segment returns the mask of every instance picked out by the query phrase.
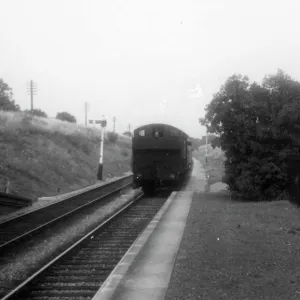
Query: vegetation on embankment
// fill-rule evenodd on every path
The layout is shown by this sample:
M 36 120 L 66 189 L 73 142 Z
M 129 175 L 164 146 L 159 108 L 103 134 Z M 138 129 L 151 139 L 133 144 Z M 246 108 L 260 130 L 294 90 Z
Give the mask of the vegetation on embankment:
M 3 184 L 6 178 L 10 181 L 9 188 L 11 193 L 33 198 L 44 196 L 51 196 L 68 192 L 97 183 L 97 173 L 99 157 L 100 131 L 94 128 L 88 128 L 78 125 L 53 119 L 41 118 L 22 112 L 6 112 L 0 111 L 0 179 L 1 184 L 0 189 L 4 189 Z M 125 172 L 131 171 L 130 161 L 131 157 L 131 138 L 120 136 L 115 144 L 106 138 L 104 146 L 104 167 L 103 174 L 104 178 L 124 175 Z

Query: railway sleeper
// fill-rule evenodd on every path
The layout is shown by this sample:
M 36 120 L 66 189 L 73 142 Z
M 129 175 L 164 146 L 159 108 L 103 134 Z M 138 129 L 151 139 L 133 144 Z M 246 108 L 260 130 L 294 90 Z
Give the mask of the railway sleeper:
M 28 299 L 34 299 L 31 297 L 42 296 L 43 296 L 43 299 L 45 299 L 45 297 L 60 297 L 59 299 L 61 299 L 61 297 L 70 297 L 69 299 L 74 299 L 74 295 L 75 296 L 77 300 L 77 296 L 88 297 L 93 297 L 95 293 L 95 289 L 89 289 L 83 290 L 85 289 L 77 290 L 71 290 L 70 288 L 67 290 L 60 290 L 62 289 L 56 290 L 47 290 L 41 291 L 43 290 L 32 291 L 30 294 L 30 298 Z
M 105 264 L 93 264 L 87 263 L 89 264 L 81 265 L 80 269 L 85 271 L 86 270 L 107 270 L 111 268 L 111 265 Z M 58 266 L 57 267 L 53 266 L 53 270 L 74 270 L 78 269 L 78 266 L 70 264 L 66 265 L 62 265 Z
M 85 281 L 79 281 L 77 282 L 48 282 L 38 286 L 37 288 L 33 287 L 34 291 L 38 291 L 55 290 L 71 290 L 69 289 L 75 290 L 79 290 L 83 289 L 86 290 L 95 288 L 98 289 L 100 285 L 99 282 Z
M 93 255 L 89 256 L 87 255 L 75 258 L 70 260 L 66 260 L 65 263 L 69 264 L 79 264 L 77 263 L 84 264 L 94 264 L 92 263 L 98 264 L 103 262 L 101 261 L 107 261 L 109 258 L 109 262 L 113 262 L 113 263 L 119 260 L 118 258 L 112 258 L 107 256 L 109 255 L 98 254 L 100 255 Z M 123 256 L 121 253 L 119 257 L 121 257 Z
M 66 276 L 68 275 L 60 276 L 55 275 L 57 276 L 46 275 L 43 279 L 44 281 L 49 282 L 60 280 L 58 281 L 63 282 L 75 282 L 73 283 L 85 281 L 87 280 L 87 276 Z M 100 283 L 103 279 L 103 276 L 94 275 L 90 277 L 88 277 L 88 281 Z
M 79 255 L 78 258 L 82 258 L 96 256 L 103 256 L 103 258 L 107 257 L 107 256 L 123 254 L 124 253 L 127 251 L 128 247 L 126 248 L 121 247 L 119 248 L 116 247 L 116 248 L 110 250 L 100 251 L 102 252 L 96 251 L 96 250 L 92 252 L 93 251 L 88 252 L 88 251 L 80 253 L 80 257 Z
M 91 269 L 87 270 L 53 270 L 49 271 L 49 275 L 63 276 L 86 276 L 93 275 L 91 276 L 97 275 L 107 274 L 108 269 L 102 269 L 101 271 L 94 269 Z M 112 269 L 111 267 L 110 271 Z M 113 268 L 113 265 L 112 266 Z

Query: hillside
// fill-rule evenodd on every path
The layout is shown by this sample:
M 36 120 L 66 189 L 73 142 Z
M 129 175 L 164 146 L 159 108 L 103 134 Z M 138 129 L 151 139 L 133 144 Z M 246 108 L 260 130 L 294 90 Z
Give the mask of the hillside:
M 98 182 L 96 176 L 98 167 L 100 135 L 100 130 L 93 128 L 88 128 L 74 124 L 51 119 L 41 118 L 22 113 L 4 112 L 0 111 L 0 190 L 3 191 L 6 177 L 9 181 L 10 193 L 18 194 L 35 199 L 42 196 L 51 196 L 72 191 Z M 120 135 L 117 144 L 112 144 L 106 137 L 104 147 L 104 167 L 103 174 L 104 178 L 124 175 L 125 172 L 131 171 L 130 163 L 131 155 L 131 139 Z

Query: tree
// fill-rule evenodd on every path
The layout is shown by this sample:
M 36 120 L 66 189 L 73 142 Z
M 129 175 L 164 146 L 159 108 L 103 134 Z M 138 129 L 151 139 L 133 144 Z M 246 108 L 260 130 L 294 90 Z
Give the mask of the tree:
M 286 162 L 288 155 L 299 152 L 300 138 L 300 88 L 300 84 L 288 76 L 282 70 L 278 70 L 277 74 L 265 76 L 262 86 L 256 83 L 250 84 L 248 77 L 240 75 L 233 75 L 228 79 L 206 108 L 206 114 L 201 124 L 208 126 L 208 131 L 218 135 L 213 145 L 220 145 L 225 154 L 225 173 L 224 180 L 229 186 L 230 190 L 246 198 L 269 200 L 276 198 L 285 191 L 288 185 Z
M 59 112 L 58 114 L 57 112 L 56 119 L 58 119 L 64 121 L 66 121 L 72 123 L 76 123 L 76 118 L 72 115 L 67 112 Z
M 47 118 L 48 117 L 46 113 L 40 109 L 33 109 L 32 111 L 30 110 L 25 110 L 26 113 L 29 113 L 36 116 L 41 117 Z
M 114 132 L 107 132 L 107 137 L 110 142 L 114 144 L 115 144 L 118 138 L 118 134 Z
M 19 111 L 20 109 L 19 105 L 15 104 L 15 102 L 13 99 L 13 93 L 11 88 L 1 79 L 0 80 L 0 110 L 9 111 Z

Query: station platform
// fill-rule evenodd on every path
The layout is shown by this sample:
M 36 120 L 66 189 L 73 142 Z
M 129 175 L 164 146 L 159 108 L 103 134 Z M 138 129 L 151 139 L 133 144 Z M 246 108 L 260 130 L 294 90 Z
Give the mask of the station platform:
M 107 299 L 122 300 L 126 299 L 135 300 L 152 300 L 165 299 L 171 278 L 178 251 L 183 235 L 195 191 L 204 191 L 206 184 L 206 179 L 204 171 L 199 161 L 194 160 L 194 167 L 189 181 L 182 192 L 173 192 L 164 205 L 119 263 L 94 297 L 93 300 L 109 300 Z

